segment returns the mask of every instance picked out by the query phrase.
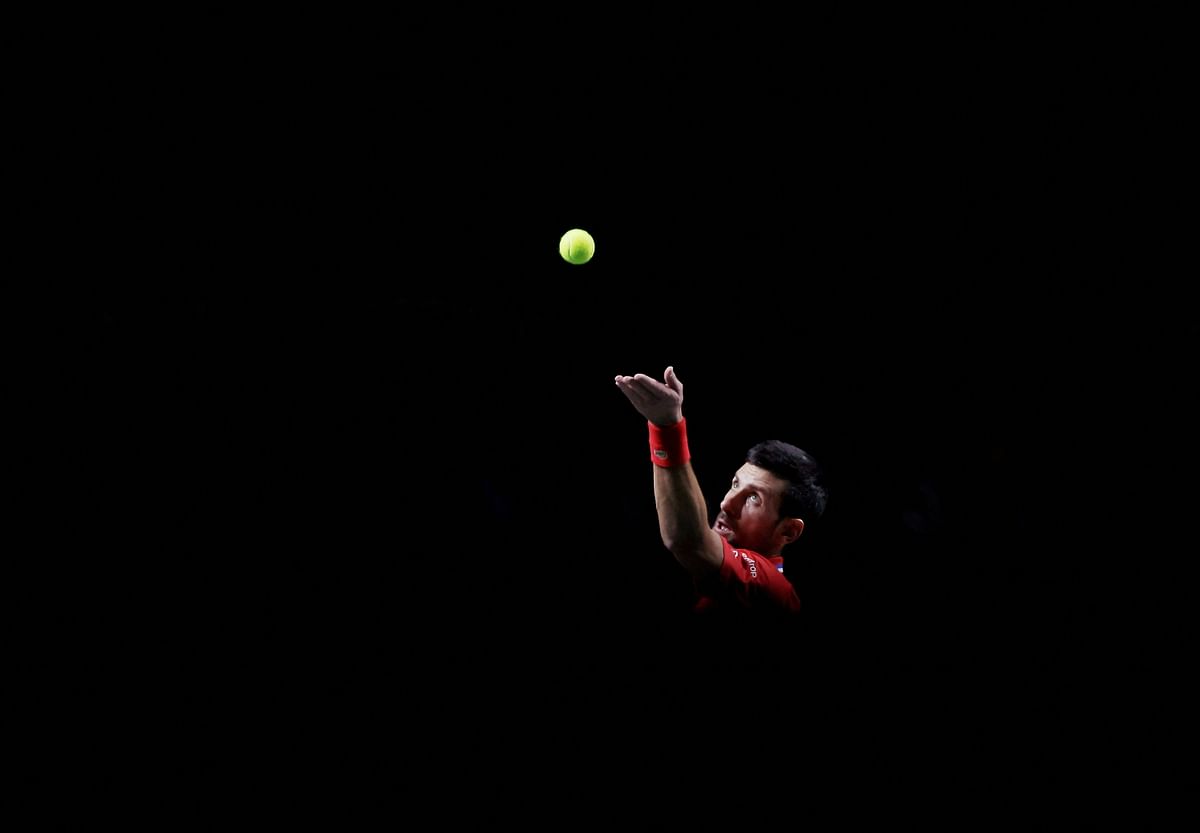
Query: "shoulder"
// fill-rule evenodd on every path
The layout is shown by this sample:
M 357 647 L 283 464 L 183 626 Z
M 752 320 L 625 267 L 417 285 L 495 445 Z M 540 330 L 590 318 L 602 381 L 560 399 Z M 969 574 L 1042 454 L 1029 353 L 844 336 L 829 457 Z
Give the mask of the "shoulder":
M 800 605 L 799 597 L 792 583 L 777 566 L 776 561 L 755 551 L 737 548 L 727 544 L 721 568 L 721 583 L 726 587 L 732 589 L 742 604 L 756 607 L 761 605 L 788 612 L 798 612 Z
M 728 541 L 724 541 L 724 557 L 722 565 L 722 573 L 728 569 L 744 571 L 751 579 L 759 579 L 761 574 L 762 580 L 769 580 L 768 572 L 776 572 L 771 561 L 755 551 L 744 549 L 734 548 Z

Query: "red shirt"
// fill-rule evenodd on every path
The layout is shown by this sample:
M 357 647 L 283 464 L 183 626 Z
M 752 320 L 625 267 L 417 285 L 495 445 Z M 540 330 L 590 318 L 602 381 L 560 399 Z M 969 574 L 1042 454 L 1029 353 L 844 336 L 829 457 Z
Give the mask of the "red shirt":
M 800 601 L 794 588 L 782 572 L 783 556 L 766 557 L 750 550 L 734 549 L 728 541 L 723 539 L 723 557 L 717 576 L 697 583 L 697 591 L 700 596 L 694 607 L 695 612 L 706 613 L 731 607 L 766 612 L 796 614 L 800 609 Z

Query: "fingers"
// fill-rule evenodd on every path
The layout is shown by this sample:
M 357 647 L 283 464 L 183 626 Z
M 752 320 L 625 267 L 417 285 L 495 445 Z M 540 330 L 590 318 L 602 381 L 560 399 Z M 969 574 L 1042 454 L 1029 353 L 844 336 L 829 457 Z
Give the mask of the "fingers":
M 650 386 L 657 386 L 662 387 L 661 383 L 644 374 L 639 373 L 632 376 L 623 376 L 619 375 L 615 377 L 615 382 L 619 387 L 628 386 L 643 388 Z
M 671 396 L 671 391 L 662 383 L 644 374 L 636 374 L 632 376 L 616 376 L 615 381 L 617 386 L 636 407 L 650 407 L 666 398 Z
M 654 382 L 646 377 L 639 378 L 640 374 L 633 377 L 623 377 L 617 381 L 617 385 L 630 401 L 636 405 L 649 404 L 662 395 L 651 386 Z
M 665 383 L 641 373 L 632 376 L 622 375 L 617 375 L 614 380 L 616 385 L 624 391 L 637 390 L 648 393 L 659 395 L 673 391 L 677 393 L 682 392 L 682 384 L 674 372 L 673 367 L 668 367 L 664 374 Z
M 660 384 L 642 374 L 638 374 L 634 376 L 616 376 L 615 381 L 616 385 L 624 391 L 647 390 L 647 383 Z
M 618 388 L 628 388 L 632 386 L 646 390 L 669 390 L 678 391 L 683 390 L 683 384 L 674 371 L 674 367 L 667 367 L 666 372 L 662 373 L 662 383 L 657 379 L 650 377 L 645 373 L 636 373 L 632 376 L 618 376 L 613 379 L 617 384 Z

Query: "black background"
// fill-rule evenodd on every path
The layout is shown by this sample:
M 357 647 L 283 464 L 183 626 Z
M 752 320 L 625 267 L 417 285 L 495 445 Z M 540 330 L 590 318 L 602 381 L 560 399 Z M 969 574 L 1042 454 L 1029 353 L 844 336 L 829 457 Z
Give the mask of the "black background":
M 389 54 L 299 62 L 240 52 L 180 74 L 130 67 L 127 77 L 81 84 L 81 113 L 101 113 L 110 130 L 90 144 L 56 136 L 86 191 L 66 222 L 98 269 L 86 285 L 92 340 L 80 357 L 88 418 L 80 429 L 90 507 L 79 527 L 122 555 L 72 570 L 72 582 L 120 624 L 93 637 L 99 646 L 143 646 L 209 714 L 260 714 L 284 738 L 298 719 L 331 744 L 335 725 L 365 732 L 412 723 L 412 705 L 459 727 L 425 750 L 433 770 L 454 769 L 464 748 L 498 763 L 501 749 L 523 744 L 570 759 L 571 738 L 627 751 L 639 740 L 597 729 L 615 714 L 677 715 L 664 724 L 674 753 L 690 750 L 697 718 L 727 702 L 760 703 L 795 733 L 854 713 L 878 730 L 915 680 L 941 682 L 910 714 L 974 716 L 979 691 L 1005 699 L 1001 728 L 1049 720 L 1022 682 L 1096 659 L 1088 633 L 1099 615 L 1073 548 L 1078 422 L 1101 356 L 1122 357 L 1096 308 L 1109 300 L 1097 274 L 1121 268 L 1123 255 L 1096 222 L 1116 184 L 1092 175 L 1103 154 L 1092 139 L 1115 102 L 1138 92 L 1126 75 L 1087 61 L 982 56 L 971 39 L 942 52 L 901 47 L 868 62 L 785 31 L 763 40 L 757 24 L 664 39 L 659 28 L 614 41 L 542 42 L 490 33 L 485 19 L 463 40 L 415 20 Z M 711 504 L 754 442 L 778 436 L 810 450 L 826 467 L 833 486 L 827 515 L 789 553 L 787 568 L 806 606 L 802 621 L 778 633 L 723 629 L 691 618 L 688 582 L 658 541 L 644 423 L 613 386 L 614 374 L 660 373 L 670 363 L 683 381 L 695 468 Z M 562 262 L 556 243 L 573 226 L 593 233 L 597 255 L 582 267 Z M 1060 676 L 1036 688 L 1072 689 Z

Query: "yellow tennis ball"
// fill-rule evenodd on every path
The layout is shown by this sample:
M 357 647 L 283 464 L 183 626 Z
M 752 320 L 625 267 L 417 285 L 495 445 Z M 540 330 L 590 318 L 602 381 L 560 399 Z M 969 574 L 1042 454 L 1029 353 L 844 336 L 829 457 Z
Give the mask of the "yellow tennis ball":
M 562 236 L 559 248 L 562 258 L 572 264 L 584 264 L 591 259 L 595 251 L 595 244 L 591 234 L 581 229 L 571 229 Z

